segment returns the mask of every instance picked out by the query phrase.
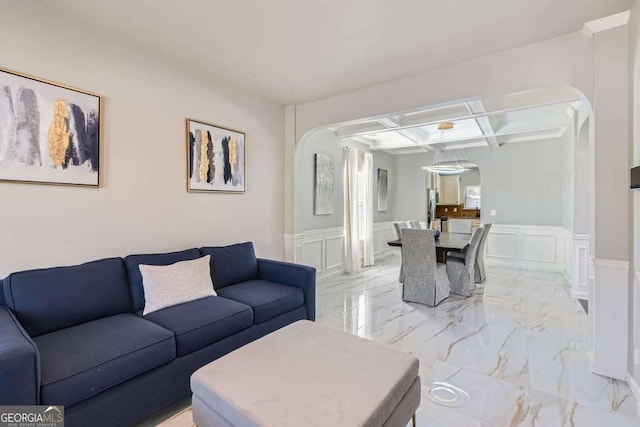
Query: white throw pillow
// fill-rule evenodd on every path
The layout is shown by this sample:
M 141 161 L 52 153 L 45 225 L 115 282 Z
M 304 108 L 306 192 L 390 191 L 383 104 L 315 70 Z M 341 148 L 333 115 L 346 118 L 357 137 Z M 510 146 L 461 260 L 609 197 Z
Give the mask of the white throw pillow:
M 146 265 L 140 264 L 139 268 L 142 276 L 145 301 L 143 315 L 171 306 L 211 296 L 217 295 L 214 289 L 210 273 L 210 254 L 199 259 L 177 262 L 166 266 Z

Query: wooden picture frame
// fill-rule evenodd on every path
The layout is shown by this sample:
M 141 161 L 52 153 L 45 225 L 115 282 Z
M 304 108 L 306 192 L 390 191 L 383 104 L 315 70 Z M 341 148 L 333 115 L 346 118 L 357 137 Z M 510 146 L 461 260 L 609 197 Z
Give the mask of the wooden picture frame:
M 186 122 L 187 150 L 187 192 L 209 192 L 246 193 L 246 156 L 245 133 L 235 130 L 188 118 Z
M 97 187 L 102 183 L 100 178 L 102 143 L 102 96 L 69 86 L 9 70 L 0 68 L 0 182 Z

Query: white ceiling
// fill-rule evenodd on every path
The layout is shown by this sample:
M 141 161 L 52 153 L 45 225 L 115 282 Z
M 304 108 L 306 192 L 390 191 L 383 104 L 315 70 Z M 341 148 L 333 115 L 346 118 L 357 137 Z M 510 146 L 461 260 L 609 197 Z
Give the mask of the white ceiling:
M 572 90 L 560 88 L 540 88 L 520 92 L 490 96 L 451 103 L 445 106 L 424 108 L 419 110 L 354 122 L 330 128 L 341 138 L 352 138 L 367 145 L 373 150 L 381 150 L 394 154 L 407 154 L 431 151 L 478 147 L 498 148 L 506 144 L 561 138 L 573 124 L 573 114 L 582 107 L 583 103 Z M 453 125 L 452 129 L 440 130 L 439 125 L 446 122 Z
M 358 89 L 580 30 L 584 22 L 629 9 L 633 0 L 349 0 L 120 0 L 98 1 L 68 0 L 32 1 L 36 8 L 45 3 L 76 19 L 81 19 L 115 36 L 210 76 L 212 80 L 232 83 L 285 104 L 304 102 Z

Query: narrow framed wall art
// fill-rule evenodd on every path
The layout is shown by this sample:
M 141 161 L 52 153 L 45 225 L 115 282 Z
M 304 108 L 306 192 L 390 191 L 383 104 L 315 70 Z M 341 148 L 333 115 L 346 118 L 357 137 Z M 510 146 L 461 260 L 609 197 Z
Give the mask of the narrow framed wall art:
M 187 139 L 187 192 L 213 192 L 246 193 L 246 166 L 245 133 L 238 131 L 191 119 L 186 119 Z
M 378 168 L 377 175 L 377 200 L 378 202 L 377 211 L 382 212 L 387 211 L 388 189 L 388 170 L 380 168 Z
M 86 91 L 24 74 L 0 68 L 0 181 L 39 184 L 66 185 L 98 187 L 100 183 L 100 159 L 101 147 L 102 97 Z
M 333 202 L 334 172 L 334 167 L 333 158 L 327 155 L 316 153 L 314 157 L 314 169 L 315 173 L 314 180 L 314 215 L 329 215 L 333 214 Z

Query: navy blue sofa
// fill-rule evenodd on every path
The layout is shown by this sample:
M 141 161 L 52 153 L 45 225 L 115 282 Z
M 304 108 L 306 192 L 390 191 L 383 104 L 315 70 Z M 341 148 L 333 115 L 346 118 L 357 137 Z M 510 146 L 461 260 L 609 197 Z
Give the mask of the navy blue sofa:
M 74 266 L 25 271 L 11 274 L 2 282 L 3 294 L 0 307 L 0 405 L 64 405 L 67 426 L 120 426 L 131 425 L 190 395 L 189 377 L 198 368 L 262 336 L 301 319 L 315 320 L 315 269 L 307 266 L 256 258 L 251 242 L 223 247 L 210 247 L 163 254 L 134 255 L 100 260 Z M 170 307 L 142 316 L 145 301 L 139 264 L 164 265 L 197 258 L 211 254 L 211 276 L 218 295 Z

